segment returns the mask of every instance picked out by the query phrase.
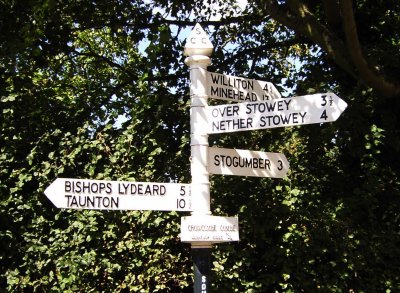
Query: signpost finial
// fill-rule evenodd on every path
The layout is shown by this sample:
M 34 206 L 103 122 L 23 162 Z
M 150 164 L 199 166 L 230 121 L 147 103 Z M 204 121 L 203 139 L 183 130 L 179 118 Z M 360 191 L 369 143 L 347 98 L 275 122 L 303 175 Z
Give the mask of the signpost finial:
M 201 55 L 210 56 L 212 53 L 214 47 L 213 46 L 207 34 L 200 25 L 201 24 L 197 23 L 191 32 L 186 40 L 186 43 L 184 49 L 184 56 Z

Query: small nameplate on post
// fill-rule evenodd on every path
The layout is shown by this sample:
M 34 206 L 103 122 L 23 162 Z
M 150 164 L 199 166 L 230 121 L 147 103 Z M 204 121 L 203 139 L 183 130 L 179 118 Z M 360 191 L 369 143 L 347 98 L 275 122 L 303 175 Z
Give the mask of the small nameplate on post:
M 225 217 L 217 216 L 204 215 L 200 216 L 189 216 L 181 218 L 181 242 L 188 242 L 192 243 L 201 242 L 220 243 L 225 242 L 239 241 L 239 232 L 238 217 Z

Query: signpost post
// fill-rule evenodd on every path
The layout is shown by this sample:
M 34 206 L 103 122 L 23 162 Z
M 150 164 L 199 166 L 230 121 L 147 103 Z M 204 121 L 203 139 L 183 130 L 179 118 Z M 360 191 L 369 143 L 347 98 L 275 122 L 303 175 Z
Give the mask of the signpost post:
M 191 159 L 192 195 L 192 203 L 194 208 L 192 213 L 192 217 L 202 217 L 211 215 L 210 204 L 210 191 L 209 174 L 207 169 L 208 151 L 207 117 L 206 112 L 208 97 L 206 89 L 207 81 L 207 66 L 212 63 L 209 57 L 212 53 L 213 47 L 207 35 L 200 25 L 196 25 L 188 37 L 185 45 L 184 52 L 187 57 L 184 62 L 189 66 L 190 72 L 190 86 L 191 106 L 190 113 Z M 194 293 L 205 293 L 210 292 L 211 255 L 212 241 L 191 242 L 192 255 L 194 264 Z

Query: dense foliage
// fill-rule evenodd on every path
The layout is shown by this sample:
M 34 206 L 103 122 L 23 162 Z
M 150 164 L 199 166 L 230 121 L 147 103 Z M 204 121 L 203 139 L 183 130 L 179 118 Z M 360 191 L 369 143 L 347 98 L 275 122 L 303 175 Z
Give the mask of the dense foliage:
M 175 292 L 192 291 L 192 267 L 189 245 L 181 243 L 179 237 L 179 221 L 183 213 L 144 211 L 118 212 L 63 210 L 56 209 L 42 192 L 56 177 L 165 182 L 190 182 L 189 161 L 189 74 L 184 62 L 183 49 L 185 38 L 196 22 L 200 22 L 215 46 L 209 71 L 272 81 L 285 96 L 332 91 L 349 103 L 345 112 L 336 123 L 209 136 L 210 145 L 284 153 L 290 162 L 290 171 L 284 179 L 212 175 L 212 208 L 214 215 L 239 216 L 241 242 L 214 246 L 213 288 L 217 292 L 393 292 L 400 291 L 400 185 L 399 81 L 400 69 L 400 4 L 396 1 L 349 0 L 299 1 L 249 1 L 243 10 L 233 1 L 58 1 L 4 1 L 0 1 L 0 290 L 12 292 Z

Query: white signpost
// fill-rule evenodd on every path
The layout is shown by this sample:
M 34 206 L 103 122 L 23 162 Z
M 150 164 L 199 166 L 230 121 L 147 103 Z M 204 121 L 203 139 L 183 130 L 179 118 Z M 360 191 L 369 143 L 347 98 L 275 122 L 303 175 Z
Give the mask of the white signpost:
M 224 242 L 239 241 L 239 226 L 237 217 L 225 217 L 206 215 L 200 216 L 189 216 L 181 218 L 181 241 L 184 242 L 196 243 L 197 242 L 205 242 L 219 243 Z
M 289 164 L 284 154 L 236 149 L 229 149 L 213 147 L 209 148 L 208 165 L 208 169 L 211 174 L 233 175 L 244 176 L 266 177 L 283 178 L 289 170 Z
M 346 102 L 333 93 L 326 93 L 324 94 L 317 94 L 258 102 L 251 102 L 213 106 L 208 107 L 208 132 L 210 134 L 273 128 L 318 123 L 331 122 L 337 120 L 347 106 Z
M 272 83 L 208 72 L 206 68 L 211 64 L 210 56 L 213 50 L 213 46 L 204 30 L 197 23 L 186 41 L 184 52 L 187 57 L 185 62 L 190 68 L 190 80 L 191 108 L 190 112 L 191 158 L 191 170 L 192 180 L 191 184 L 172 183 L 155 183 L 58 178 L 45 190 L 45 194 L 54 205 L 59 208 L 107 210 L 149 210 L 172 211 L 192 211 L 191 216 L 181 218 L 181 241 L 191 243 L 194 266 L 194 292 L 205 293 L 210 290 L 211 256 L 211 247 L 215 243 L 239 241 L 239 226 L 237 217 L 226 217 L 212 216 L 210 206 L 210 190 L 209 173 L 215 174 L 283 178 L 289 169 L 289 163 L 283 154 L 220 148 L 209 148 L 208 138 L 209 134 L 272 128 L 335 121 L 347 107 L 346 103 L 333 93 L 319 94 L 282 99 L 280 94 Z M 219 99 L 240 102 L 226 105 L 208 106 L 208 97 Z
M 248 102 L 261 101 L 281 98 L 281 94 L 272 83 L 253 79 L 249 79 L 210 72 L 207 72 L 207 79 L 208 83 L 207 88 L 207 93 L 210 98 L 240 102 Z
M 186 41 L 184 52 L 187 57 L 184 62 L 190 67 L 190 98 L 191 96 L 190 121 L 191 168 L 193 208 L 192 217 L 205 217 L 211 215 L 210 202 L 210 190 L 209 173 L 207 169 L 208 135 L 204 130 L 203 126 L 208 124 L 207 120 L 206 109 L 208 102 L 208 97 L 206 89 L 207 81 L 207 66 L 211 64 L 211 60 L 209 57 L 213 51 L 213 47 L 207 35 L 200 25 L 196 24 Z M 205 293 L 210 292 L 211 282 L 210 278 L 211 268 L 211 251 L 213 242 L 211 239 L 200 241 L 190 242 L 191 244 L 194 272 L 194 292 L 199 293 Z M 185 234 L 181 227 L 181 239 Z
M 109 210 L 149 210 L 172 211 L 192 211 L 190 184 L 170 183 L 153 183 L 122 181 L 91 180 L 83 179 L 78 179 L 58 178 L 45 190 L 45 194 L 54 205 L 59 208 L 82 209 Z

